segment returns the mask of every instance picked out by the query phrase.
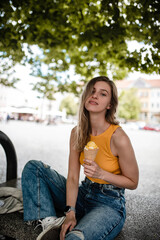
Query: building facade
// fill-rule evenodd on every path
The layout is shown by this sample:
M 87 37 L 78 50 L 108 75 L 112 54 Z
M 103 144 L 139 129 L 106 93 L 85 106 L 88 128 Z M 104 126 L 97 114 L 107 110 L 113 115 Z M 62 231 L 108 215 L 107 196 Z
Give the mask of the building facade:
M 42 122 L 53 122 L 55 118 L 64 119 L 66 118 L 66 113 L 64 112 L 60 112 L 59 110 L 59 106 L 61 99 L 64 96 L 59 97 L 58 93 L 54 95 L 56 96 L 55 97 L 59 98 L 59 100 L 49 100 L 45 98 L 39 98 L 35 97 L 35 93 L 34 95 L 26 94 L 24 94 L 24 92 L 17 89 L 0 85 L 0 121 L 5 120 L 6 120 L 8 116 L 12 119 L 19 120 L 35 121 Z
M 160 122 L 160 79 L 154 80 L 136 79 L 138 80 L 126 80 L 118 81 L 117 80 L 116 85 L 118 89 L 118 94 L 120 95 L 121 92 L 131 88 L 136 88 L 137 90 L 137 96 L 141 104 L 141 107 L 139 119 L 148 123 L 155 122 Z

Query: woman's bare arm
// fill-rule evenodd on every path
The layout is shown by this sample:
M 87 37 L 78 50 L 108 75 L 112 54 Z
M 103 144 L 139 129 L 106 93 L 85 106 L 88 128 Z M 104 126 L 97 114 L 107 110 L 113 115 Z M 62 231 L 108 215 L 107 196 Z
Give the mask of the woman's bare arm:
M 74 133 L 75 129 L 73 129 L 71 133 L 70 142 L 70 146 L 69 163 L 67 180 L 66 191 L 66 204 L 75 208 L 77 199 L 79 184 L 80 165 L 79 158 L 79 154 L 74 148 Z M 60 235 L 60 239 L 63 240 L 68 229 L 70 232 L 76 224 L 76 220 L 75 213 L 74 211 L 70 211 L 66 216 L 66 219 L 62 227 Z
M 73 129 L 71 133 L 70 144 L 69 164 L 68 170 L 67 185 L 67 189 L 66 204 L 71 206 L 75 207 L 76 202 L 77 198 L 79 183 L 80 165 L 79 158 L 79 154 L 74 148 L 74 141 L 73 143 L 74 137 L 74 133 L 75 129 Z

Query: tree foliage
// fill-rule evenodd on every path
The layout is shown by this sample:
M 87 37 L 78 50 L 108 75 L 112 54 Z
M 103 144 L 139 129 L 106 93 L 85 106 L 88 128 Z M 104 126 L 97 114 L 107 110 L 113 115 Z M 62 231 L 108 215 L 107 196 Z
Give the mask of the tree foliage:
M 139 116 L 140 110 L 140 103 L 138 98 L 137 97 L 137 89 L 133 88 L 127 90 L 126 91 L 122 91 L 119 97 L 119 101 L 118 116 L 127 120 L 137 120 Z
M 70 78 L 67 73 L 71 66 L 74 66 L 75 73 L 85 82 L 89 79 L 96 75 L 107 75 L 111 71 L 113 79 L 121 79 L 130 71 L 140 71 L 146 73 L 155 73 L 159 74 L 160 64 L 160 43 L 159 39 L 160 27 L 160 6 L 158 0 L 130 0 L 126 1 L 120 0 L 98 0 L 45 0 L 27 0 L 23 1 L 19 0 L 0 0 L 0 49 L 1 63 L 9 59 L 13 67 L 17 62 L 22 64 L 31 63 L 33 70 L 33 75 L 41 77 L 41 81 L 36 85 L 35 83 L 35 88 L 51 97 L 51 91 L 66 91 L 78 93 L 76 80 Z M 144 43 L 139 51 L 137 49 L 132 52 L 128 50 L 127 41 L 137 40 Z M 59 73 L 66 72 L 65 77 L 61 78 Z M 40 53 L 36 52 L 34 46 L 38 46 Z M 45 90 L 41 85 L 48 86 Z M 149 48 L 150 54 L 148 52 Z
M 63 99 L 61 103 L 59 109 L 60 107 L 60 111 L 63 111 L 64 108 L 66 110 L 66 114 L 68 115 L 72 115 L 73 116 L 77 114 L 78 109 L 78 105 L 75 101 L 73 96 L 71 95 L 69 95 Z

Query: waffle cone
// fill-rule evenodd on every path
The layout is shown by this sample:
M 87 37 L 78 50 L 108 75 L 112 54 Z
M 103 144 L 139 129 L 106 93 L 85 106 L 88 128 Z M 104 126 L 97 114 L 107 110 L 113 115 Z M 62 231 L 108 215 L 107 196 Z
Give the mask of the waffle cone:
M 94 149 L 84 149 L 84 155 L 85 159 L 86 159 L 94 161 L 96 157 L 98 150 L 98 148 Z

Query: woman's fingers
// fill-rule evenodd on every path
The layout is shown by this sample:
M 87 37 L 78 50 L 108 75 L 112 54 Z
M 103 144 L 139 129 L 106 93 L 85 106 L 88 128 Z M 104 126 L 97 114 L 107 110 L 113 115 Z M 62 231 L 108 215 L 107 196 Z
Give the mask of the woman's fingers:
M 70 231 L 75 227 L 76 223 L 76 219 L 74 218 L 69 218 L 68 216 L 68 220 L 66 217 L 66 219 L 62 226 L 60 234 L 60 240 L 64 240 L 65 238 L 65 236 L 68 230 Z

